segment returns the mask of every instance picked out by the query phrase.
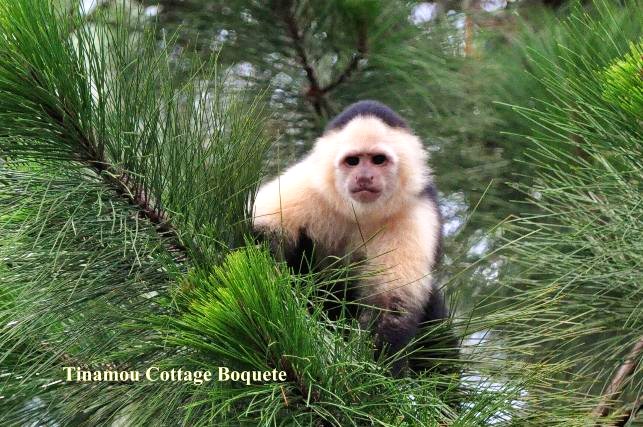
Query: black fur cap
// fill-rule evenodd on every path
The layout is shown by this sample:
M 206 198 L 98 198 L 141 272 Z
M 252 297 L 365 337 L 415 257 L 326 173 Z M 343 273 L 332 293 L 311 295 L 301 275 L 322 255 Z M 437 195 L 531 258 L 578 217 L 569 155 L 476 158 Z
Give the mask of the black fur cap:
M 343 111 L 328 123 L 324 131 L 340 130 L 356 117 L 361 116 L 373 116 L 378 118 L 391 127 L 409 130 L 407 123 L 395 112 L 387 106 L 377 101 L 371 100 L 363 100 L 350 105 Z

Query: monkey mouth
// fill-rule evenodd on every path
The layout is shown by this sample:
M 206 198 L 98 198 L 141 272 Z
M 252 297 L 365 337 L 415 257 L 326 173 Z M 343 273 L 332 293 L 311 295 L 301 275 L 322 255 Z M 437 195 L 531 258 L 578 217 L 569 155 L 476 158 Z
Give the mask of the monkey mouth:
M 352 198 L 359 202 L 366 203 L 372 202 L 378 199 L 381 193 L 381 190 L 375 188 L 363 187 L 359 187 L 361 188 L 352 189 L 351 194 Z

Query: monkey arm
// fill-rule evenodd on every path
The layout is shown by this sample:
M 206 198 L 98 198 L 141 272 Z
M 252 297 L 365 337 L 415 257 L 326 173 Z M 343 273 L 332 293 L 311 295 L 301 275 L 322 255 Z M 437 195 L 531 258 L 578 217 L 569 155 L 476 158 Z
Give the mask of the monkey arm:
M 304 172 L 303 164 L 300 163 L 289 169 L 281 176 L 269 182 L 260 188 L 255 201 L 253 212 L 253 229 L 258 240 L 269 242 L 272 253 L 278 258 L 284 261 L 298 273 L 307 273 L 313 249 L 313 241 L 309 236 L 307 229 L 314 205 L 309 200 L 311 191 Z
M 256 196 L 253 208 L 253 228 L 264 233 L 271 233 L 278 232 L 290 243 L 296 242 L 300 229 L 304 228 L 309 216 L 309 207 L 306 202 L 311 191 L 305 170 L 304 162 L 300 162 L 287 170 L 280 176 L 263 185 L 259 190 Z

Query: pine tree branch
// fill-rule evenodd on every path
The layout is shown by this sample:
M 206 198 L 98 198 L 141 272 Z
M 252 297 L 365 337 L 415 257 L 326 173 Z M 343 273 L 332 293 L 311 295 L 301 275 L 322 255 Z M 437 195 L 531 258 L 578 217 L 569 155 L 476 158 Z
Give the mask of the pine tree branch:
M 169 216 L 165 210 L 161 208 L 160 203 L 152 198 L 148 189 L 143 185 L 135 181 L 126 172 L 122 172 L 108 162 L 104 153 L 103 144 L 98 144 L 92 135 L 85 132 L 79 125 L 77 115 L 70 107 L 66 99 L 60 99 L 61 110 L 55 110 L 45 104 L 43 107 L 47 115 L 62 128 L 66 130 L 69 136 L 75 138 L 79 143 L 81 150 L 77 155 L 77 160 L 96 172 L 106 184 L 110 187 L 121 197 L 125 198 L 129 203 L 138 207 L 140 215 L 150 221 L 155 227 L 157 232 L 166 240 L 167 248 L 174 256 L 177 261 L 182 262 L 186 260 L 187 252 L 176 229 L 171 225 Z M 45 87 L 35 71 L 31 70 L 29 74 L 36 84 L 36 86 Z
M 57 349 L 51 344 L 46 342 L 42 342 L 41 346 L 43 350 L 46 354 L 52 354 L 56 356 L 56 361 L 60 361 L 62 366 L 68 366 L 77 367 L 83 369 L 88 369 L 89 365 L 70 354 L 66 352 L 62 352 Z
M 325 94 L 333 90 L 347 80 L 358 68 L 359 62 L 364 59 L 368 51 L 367 34 L 367 29 L 364 24 L 359 30 L 357 42 L 357 50 L 350 62 L 340 75 L 331 83 L 322 89 L 322 93 Z
M 312 62 L 307 53 L 305 47 L 302 33 L 292 9 L 292 4 L 283 7 L 282 14 L 282 19 L 286 26 L 289 36 L 292 40 L 298 59 L 306 74 L 310 86 L 306 92 L 306 96 L 312 99 L 312 103 L 316 113 L 322 115 L 322 107 L 326 104 L 324 96 L 335 89 L 343 83 L 358 69 L 359 63 L 366 55 L 368 51 L 367 34 L 367 28 L 365 24 L 361 25 L 358 31 L 357 44 L 356 52 L 346 67 L 333 82 L 324 87 L 321 86 Z
M 624 427 L 630 421 L 635 421 L 639 412 L 643 406 L 640 397 L 632 404 L 627 406 L 621 415 L 617 417 L 617 419 L 614 423 L 614 427 Z
M 640 356 L 643 351 L 643 337 L 642 335 L 630 351 L 612 379 L 603 398 L 594 410 L 592 414 L 594 418 L 600 418 L 608 416 L 613 409 L 614 401 L 618 399 L 622 393 L 626 380 L 636 369 L 638 365 Z M 601 425 L 601 422 L 597 422 L 597 426 Z
M 130 175 L 124 172 L 118 173 L 113 166 L 105 163 L 93 163 L 94 170 L 121 196 L 125 198 L 132 204 L 138 206 L 140 215 L 153 223 L 159 235 L 167 239 L 167 247 L 173 254 L 178 261 L 186 261 L 187 251 L 185 246 L 181 243 L 181 239 L 177 231 L 172 225 L 166 211 L 160 207 L 160 204 L 151 197 L 145 186 L 139 184 L 132 180 Z
M 306 397 L 309 396 L 309 400 L 316 403 L 320 401 L 320 394 L 318 389 L 310 387 L 312 385 L 307 384 L 303 377 L 299 374 L 295 370 L 290 362 L 286 357 L 282 356 L 280 359 L 280 364 L 282 368 L 287 374 L 288 380 L 294 382 L 296 386 L 302 397 Z
M 306 52 L 304 44 L 303 37 L 290 3 L 283 7 L 282 14 L 282 19 L 286 26 L 289 36 L 292 40 L 299 61 L 304 69 L 309 83 L 309 87 L 306 95 L 310 97 L 317 114 L 321 116 L 322 110 L 323 96 L 324 94 L 312 64 Z

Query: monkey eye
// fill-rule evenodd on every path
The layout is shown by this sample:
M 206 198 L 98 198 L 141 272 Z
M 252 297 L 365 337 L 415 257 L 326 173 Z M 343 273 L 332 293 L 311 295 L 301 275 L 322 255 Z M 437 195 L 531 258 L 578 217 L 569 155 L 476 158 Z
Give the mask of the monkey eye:
M 359 164 L 359 157 L 355 156 L 349 156 L 345 158 L 345 163 L 350 166 L 355 166 Z
M 380 165 L 386 162 L 387 160 L 387 159 L 386 155 L 381 154 L 377 154 L 372 157 L 372 160 L 373 164 Z

